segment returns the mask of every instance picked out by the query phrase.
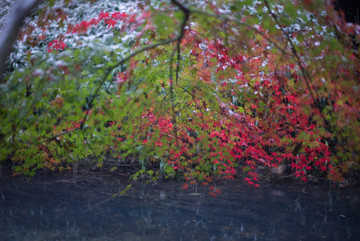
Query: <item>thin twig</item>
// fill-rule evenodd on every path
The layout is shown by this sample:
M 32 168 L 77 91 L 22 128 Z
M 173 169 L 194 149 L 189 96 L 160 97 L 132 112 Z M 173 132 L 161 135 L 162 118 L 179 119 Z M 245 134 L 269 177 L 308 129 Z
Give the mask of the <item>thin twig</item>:
M 295 57 L 303 75 L 307 86 L 309 90 L 311 96 L 315 101 L 315 97 L 313 93 L 313 90 L 310 83 L 311 82 L 311 78 L 310 76 L 305 69 L 303 65 L 299 55 L 295 48 L 295 46 L 289 35 L 286 32 L 279 22 L 277 17 L 272 11 L 267 0 L 264 0 L 264 2 L 270 14 L 284 35 L 290 45 L 291 49 L 292 52 Z
M 195 95 L 193 94 L 184 87 L 177 84 L 178 87 L 182 89 L 191 96 L 196 106 L 200 111 L 203 115 L 203 113 L 202 108 L 200 107 L 196 101 Z
M 282 48 L 271 39 L 258 29 L 255 27 L 251 25 L 238 20 L 239 19 L 232 18 L 228 16 L 224 15 L 211 13 L 196 9 L 190 9 L 190 13 L 195 14 L 205 15 L 206 16 L 216 18 L 225 21 L 235 22 L 237 24 L 248 28 L 254 31 L 258 34 L 265 38 L 269 43 L 274 44 L 272 45 L 283 53 L 286 53 L 286 50 Z
M 78 128 L 73 129 L 68 131 L 63 131 L 46 139 L 41 141 L 42 142 L 36 142 L 36 145 L 41 143 L 50 141 L 54 140 L 58 140 L 56 138 L 60 137 L 61 136 L 69 134 L 78 130 L 81 130 Z M 84 130 L 88 128 L 90 127 L 85 127 Z
M 95 155 L 95 152 L 89 142 L 86 138 L 85 136 L 84 129 L 81 129 L 81 131 L 83 138 L 86 143 L 86 144 L 91 151 L 93 155 L 94 153 Z

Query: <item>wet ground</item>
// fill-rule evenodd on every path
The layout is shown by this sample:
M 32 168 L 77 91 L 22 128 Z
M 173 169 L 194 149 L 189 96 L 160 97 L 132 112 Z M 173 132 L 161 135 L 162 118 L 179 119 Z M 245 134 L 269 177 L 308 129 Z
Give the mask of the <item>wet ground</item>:
M 228 183 L 216 184 L 222 193 L 215 198 L 208 194 L 210 189 L 203 187 L 192 187 L 182 191 L 182 183 L 172 181 L 146 185 L 135 184 L 126 196 L 113 198 L 113 194 L 118 193 L 128 185 L 127 178 L 95 175 L 81 178 L 75 180 L 70 177 L 53 175 L 35 178 L 30 182 L 23 178 L 1 178 L 0 197 L 0 241 L 31 240 L 145 240 L 260 240 L 284 240 L 288 241 L 303 240 L 360 240 L 360 188 L 355 186 L 343 189 L 331 188 L 327 185 L 291 184 L 262 184 L 260 189 L 252 189 L 241 183 Z

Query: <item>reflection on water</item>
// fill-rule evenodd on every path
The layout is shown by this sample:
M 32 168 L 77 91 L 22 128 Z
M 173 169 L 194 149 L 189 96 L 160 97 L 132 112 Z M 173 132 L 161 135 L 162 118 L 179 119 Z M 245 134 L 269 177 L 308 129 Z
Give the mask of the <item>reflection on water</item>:
M 97 182 L 75 183 L 56 180 L 47 181 L 35 180 L 28 182 L 15 179 L 1 179 L 0 196 L 0 240 L 144 240 L 269 240 L 360 240 L 360 212 L 358 208 L 360 203 L 360 188 L 349 190 L 330 189 L 325 187 L 295 184 L 284 186 L 263 184 L 261 189 L 257 190 L 249 188 L 242 184 L 219 184 L 222 194 L 215 198 L 207 194 L 208 189 L 201 186 L 196 189 L 181 190 L 181 183 L 168 182 L 155 185 L 139 186 L 127 196 L 113 199 L 111 195 L 126 187 L 126 183 L 116 179 L 112 184 Z

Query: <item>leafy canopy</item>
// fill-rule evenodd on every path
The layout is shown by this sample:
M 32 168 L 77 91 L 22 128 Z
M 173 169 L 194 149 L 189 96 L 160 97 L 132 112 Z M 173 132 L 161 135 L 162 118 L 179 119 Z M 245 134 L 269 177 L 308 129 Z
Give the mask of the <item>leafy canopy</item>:
M 190 185 L 199 182 L 207 184 L 214 180 L 242 178 L 250 185 L 258 187 L 258 166 L 272 168 L 284 163 L 289 166 L 294 176 L 306 182 L 309 175 L 326 176 L 331 180 L 341 182 L 346 174 L 359 168 L 360 131 L 359 44 L 359 26 L 347 23 L 334 10 L 332 5 L 319 0 L 299 1 L 264 0 L 260 1 L 215 1 L 185 4 L 180 1 L 154 1 L 146 6 L 138 2 L 135 11 L 102 10 L 93 18 L 84 17 L 76 22 L 69 22 L 65 11 L 50 4 L 38 13 L 36 26 L 30 25 L 22 31 L 19 42 L 29 49 L 13 71 L 9 72 L 1 88 L 0 161 L 10 160 L 14 167 L 14 174 L 34 175 L 37 170 L 43 168 L 58 169 L 69 168 L 80 160 L 94 157 L 101 165 L 104 155 L 111 155 L 120 162 L 137 162 L 141 169 L 133 178 L 143 175 L 154 177 L 155 173 L 171 177 L 179 172 Z M 47 30 L 56 26 L 61 33 L 47 36 Z M 34 34 L 34 29 L 43 29 L 42 34 Z M 102 41 L 95 38 L 101 32 Z

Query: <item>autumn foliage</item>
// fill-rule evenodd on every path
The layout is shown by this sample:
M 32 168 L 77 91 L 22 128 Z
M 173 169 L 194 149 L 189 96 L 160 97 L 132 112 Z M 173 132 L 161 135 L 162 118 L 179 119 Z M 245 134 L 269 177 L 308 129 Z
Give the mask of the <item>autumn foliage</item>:
M 180 174 L 188 184 L 202 183 L 206 185 L 215 180 L 230 180 L 241 178 L 251 186 L 259 187 L 259 165 L 269 169 L 285 163 L 291 175 L 305 182 L 311 176 L 326 177 L 335 182 L 341 182 L 360 167 L 360 107 L 359 54 L 356 43 L 360 36 L 360 26 L 347 23 L 333 8 L 330 2 L 324 5 L 318 1 L 263 1 L 251 3 L 237 1 L 227 4 L 222 1 L 205 2 L 200 9 L 173 1 L 173 5 L 165 2 L 156 7 L 147 8 L 139 4 L 140 11 L 136 13 L 101 11 L 97 17 L 67 24 L 65 32 L 50 39 L 46 34 L 47 23 L 41 22 L 45 33 L 36 40 L 36 45 L 45 44 L 46 48 L 42 53 L 27 52 L 27 65 L 7 75 L 7 89 L 1 89 L 1 160 L 12 160 L 15 174 L 33 174 L 39 168 L 62 169 L 88 157 L 95 158 L 101 165 L 104 155 L 113 155 L 120 162 L 138 162 L 140 170 L 155 170 L 157 174 L 170 177 Z M 73 43 L 75 36 L 85 36 L 99 28 L 106 28 L 112 37 L 109 44 L 123 43 L 123 49 L 89 46 L 80 41 Z M 65 13 L 56 10 L 58 22 L 66 19 Z M 121 41 L 128 33 L 132 36 L 130 41 Z M 34 45 L 35 38 L 27 38 Z M 212 187 L 214 195 L 220 191 Z M 25 28 L 22 37 L 28 33 Z

